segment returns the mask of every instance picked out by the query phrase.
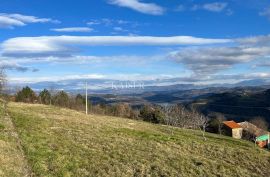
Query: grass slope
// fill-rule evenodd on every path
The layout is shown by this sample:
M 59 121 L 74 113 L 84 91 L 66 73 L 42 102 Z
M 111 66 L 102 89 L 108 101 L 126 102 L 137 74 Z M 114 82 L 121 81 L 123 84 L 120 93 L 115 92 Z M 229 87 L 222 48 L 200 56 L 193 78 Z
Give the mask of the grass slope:
M 23 155 L 23 154 L 18 137 L 18 136 L 11 121 L 9 116 L 5 113 L 4 112 L 2 103 L 0 101 L 0 176 L 11 177 L 17 177 L 28 176 L 29 172 L 28 168 L 27 163 Z
M 226 176 L 230 177 L 237 176 L 267 176 L 270 172 L 270 157 L 269 152 L 255 147 L 253 143 L 212 134 L 207 134 L 207 141 L 204 141 L 200 131 L 186 130 L 151 124 L 143 122 L 113 117 L 93 115 L 87 116 L 81 113 L 75 111 L 42 105 L 37 105 L 9 103 L 9 113 L 15 125 L 22 142 L 23 148 L 29 164 L 35 176 Z

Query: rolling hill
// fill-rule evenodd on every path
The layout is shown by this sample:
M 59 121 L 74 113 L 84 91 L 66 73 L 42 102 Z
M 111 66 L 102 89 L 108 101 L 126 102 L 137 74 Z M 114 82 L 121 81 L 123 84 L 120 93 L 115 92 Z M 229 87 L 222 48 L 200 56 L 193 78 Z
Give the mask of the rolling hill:
M 0 176 L 226 176 L 230 177 L 237 176 L 267 176 L 270 172 L 270 155 L 268 151 L 254 147 L 254 144 L 247 141 L 237 140 L 227 137 L 214 134 L 206 134 L 207 140 L 204 140 L 200 131 L 181 129 L 147 123 L 133 120 L 114 117 L 95 115 L 85 115 L 82 113 L 71 110 L 50 106 L 16 103 L 11 102 L 8 106 L 8 116 L 1 112 L 0 125 Z
M 270 124 L 270 89 L 266 90 L 253 92 L 246 90 L 237 91 L 235 90 L 228 92 L 213 94 L 202 99 L 195 100 L 192 104 L 196 105 L 202 113 L 207 114 L 211 112 L 218 112 L 224 114 L 228 119 L 232 119 L 236 121 L 246 121 L 251 119 L 257 116 L 264 117 Z

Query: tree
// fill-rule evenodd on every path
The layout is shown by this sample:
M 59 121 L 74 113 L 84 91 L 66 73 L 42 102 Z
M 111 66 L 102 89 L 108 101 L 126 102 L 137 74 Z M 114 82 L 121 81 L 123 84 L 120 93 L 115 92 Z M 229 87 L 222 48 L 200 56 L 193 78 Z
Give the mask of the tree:
M 127 103 L 120 103 L 116 104 L 111 107 L 111 111 L 110 111 L 112 115 L 120 117 L 132 118 L 136 118 L 136 113 L 134 112 L 133 111 L 132 107 Z
M 222 129 L 223 123 L 226 119 L 223 114 L 215 112 L 208 114 L 209 118 L 210 116 L 209 126 L 210 132 L 215 133 L 223 134 L 222 133 Z
M 39 98 L 41 103 L 44 104 L 48 105 L 51 104 L 51 96 L 50 92 L 46 89 L 44 89 L 41 93 L 40 91 Z
M 165 124 L 178 127 L 184 128 L 199 129 L 203 132 L 203 136 L 206 141 L 205 134 L 206 128 L 208 125 L 208 118 L 203 115 L 199 113 L 194 109 L 189 110 L 183 106 L 181 105 L 167 105 L 163 107 L 164 116 L 164 120 Z
M 144 105 L 142 109 L 140 111 L 140 117 L 145 121 L 146 121 L 154 123 L 161 123 L 163 122 L 163 118 L 162 109 L 161 111 L 160 107 L 156 106 Z
M 75 98 L 75 102 L 73 106 L 73 108 L 74 106 L 76 110 L 84 110 L 85 108 L 85 103 L 86 103 L 85 99 L 81 94 L 77 94 Z
M 61 91 L 57 93 L 54 97 L 54 104 L 57 106 L 69 108 L 70 104 L 69 97 L 67 93 L 63 91 Z
M 251 123 L 255 125 L 259 128 L 267 131 L 269 126 L 269 125 L 266 120 L 262 117 L 254 117 L 254 118 L 250 120 L 250 124 Z
M 205 141 L 206 139 L 205 135 L 206 129 L 206 128 L 208 125 L 209 121 L 208 117 L 205 116 L 199 113 L 194 109 L 192 109 L 191 114 L 191 121 L 193 122 L 194 126 L 194 128 L 199 129 L 202 131 L 203 137 Z
M 33 103 L 36 101 L 37 101 L 37 97 L 35 93 L 30 87 L 27 86 L 22 89 L 23 90 L 18 91 L 15 97 L 15 101 L 18 102 Z
M 164 120 L 165 124 L 178 127 L 185 128 L 192 128 L 192 122 L 190 119 L 190 113 L 186 108 L 181 105 L 177 105 L 177 104 L 175 105 L 165 105 L 163 108 L 164 116 Z

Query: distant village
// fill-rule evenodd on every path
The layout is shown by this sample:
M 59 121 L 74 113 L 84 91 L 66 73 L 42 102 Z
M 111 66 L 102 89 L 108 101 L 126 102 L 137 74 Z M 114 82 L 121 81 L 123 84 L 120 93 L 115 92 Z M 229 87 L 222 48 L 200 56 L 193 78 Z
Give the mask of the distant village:
M 270 143 L 269 141 L 270 133 L 267 131 L 257 127 L 257 126 L 247 121 L 238 123 L 232 120 L 233 121 L 224 121 L 223 124 L 224 125 L 223 127 L 224 133 L 225 135 L 230 136 L 236 139 L 243 139 L 252 141 L 257 145 L 262 148 L 270 148 Z

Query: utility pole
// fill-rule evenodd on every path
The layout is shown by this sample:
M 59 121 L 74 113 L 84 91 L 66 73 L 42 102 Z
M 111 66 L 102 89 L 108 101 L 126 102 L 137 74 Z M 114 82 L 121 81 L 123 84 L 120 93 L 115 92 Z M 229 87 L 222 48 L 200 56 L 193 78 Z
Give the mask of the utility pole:
M 86 101 L 86 116 L 88 113 L 88 90 L 87 81 L 86 84 L 86 89 L 85 91 L 86 95 L 86 99 L 85 97 Z

